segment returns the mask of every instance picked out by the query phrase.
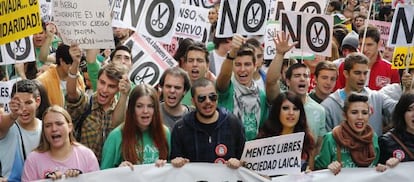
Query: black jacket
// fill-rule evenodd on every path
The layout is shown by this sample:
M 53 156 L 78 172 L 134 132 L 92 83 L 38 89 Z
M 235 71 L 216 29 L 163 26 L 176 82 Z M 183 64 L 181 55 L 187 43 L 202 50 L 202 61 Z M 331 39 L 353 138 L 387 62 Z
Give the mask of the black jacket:
M 406 131 L 402 133 L 398 133 L 393 129 L 388 132 L 380 137 L 379 136 L 380 154 L 380 163 L 385 164 L 386 160 L 390 159 L 388 158 L 395 157 L 400 158 L 399 156 L 403 157 L 404 158 L 400 159 L 402 162 L 409 161 L 414 161 L 414 159 L 410 159 L 409 155 L 405 152 L 401 146 L 391 137 L 391 132 L 403 142 L 408 149 L 409 150 L 414 154 L 414 135 L 411 134 L 407 132 Z
M 188 159 L 192 162 L 218 162 L 217 159 L 227 160 L 231 158 L 235 158 L 240 159 L 244 148 L 245 138 L 244 129 L 240 120 L 236 116 L 224 109 L 217 109 L 219 113 L 219 117 L 215 128 L 212 133 L 209 133 L 197 123 L 196 114 L 196 110 L 185 115 L 182 119 L 177 122 L 172 131 L 171 138 L 171 159 L 178 157 L 183 157 Z M 222 149 L 224 148 L 228 149 L 220 151 L 222 156 L 217 155 L 217 149 Z M 218 148 L 219 145 L 224 147 Z

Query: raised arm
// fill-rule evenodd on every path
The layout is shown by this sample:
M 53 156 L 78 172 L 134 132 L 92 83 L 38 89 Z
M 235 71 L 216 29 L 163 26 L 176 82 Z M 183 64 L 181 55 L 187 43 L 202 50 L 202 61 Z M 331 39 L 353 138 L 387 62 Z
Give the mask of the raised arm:
M 46 28 L 46 37 L 45 41 L 41 47 L 40 50 L 39 55 L 38 57 L 40 61 L 44 64 L 47 62 L 50 51 L 50 47 L 52 43 L 54 36 L 54 35 L 51 31 L 51 29 L 53 25 L 47 25 Z
M 10 102 L 9 101 L 9 105 L 11 112 L 10 114 L 5 114 L 7 113 L 2 114 L 0 118 L 0 139 L 6 136 L 10 128 L 21 113 L 23 109 L 23 105 L 19 103 L 21 103 L 21 101 L 17 98 L 12 98 Z
M 122 76 L 122 80 L 121 78 L 118 85 L 119 88 L 120 96 L 114 111 L 112 115 L 112 127 L 114 127 L 114 128 L 123 122 L 125 118 L 125 112 L 127 108 L 128 97 L 131 89 L 131 84 L 129 79 L 128 78 L 127 74 L 126 74 Z
M 79 75 L 79 66 L 81 58 L 81 50 L 78 44 L 72 44 L 69 49 L 69 52 L 73 61 L 73 62 L 68 72 L 69 75 L 67 79 L 67 97 L 68 101 L 76 101 L 79 99 L 81 92 L 80 90 L 77 90 L 77 78 Z
M 276 48 L 276 54 L 274 58 L 269 66 L 267 73 L 266 82 L 266 95 L 269 103 L 279 95 L 280 91 L 279 81 L 281 76 L 281 70 L 285 53 L 287 52 L 297 44 L 297 42 L 290 44 L 288 43 L 289 37 L 285 32 L 278 33 L 274 38 L 273 37 Z
M 99 53 L 99 50 L 97 49 L 90 49 L 86 50 L 87 71 L 88 71 L 89 78 L 91 82 L 93 90 L 96 91 L 97 86 L 98 74 L 101 66 L 100 64 L 97 60 L 97 58 L 96 58 Z
M 245 40 L 241 35 L 235 34 L 232 39 L 232 46 L 231 51 L 227 54 L 229 54 L 224 61 L 221 68 L 220 73 L 217 78 L 216 82 L 217 88 L 218 91 L 223 92 L 229 87 L 230 81 L 232 74 L 233 65 L 233 61 L 237 54 L 237 52 L 240 47 L 244 42 Z

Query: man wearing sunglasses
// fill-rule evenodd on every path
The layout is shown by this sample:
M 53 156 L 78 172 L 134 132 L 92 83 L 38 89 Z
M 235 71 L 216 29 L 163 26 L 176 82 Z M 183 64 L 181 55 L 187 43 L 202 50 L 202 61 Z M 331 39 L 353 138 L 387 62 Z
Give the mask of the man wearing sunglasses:
M 192 100 L 196 110 L 187 114 L 175 124 L 171 137 L 171 162 L 174 167 L 180 167 L 189 162 L 199 162 L 226 163 L 229 167 L 236 168 L 241 166 L 240 158 L 243 151 L 245 141 L 244 130 L 240 121 L 236 116 L 222 108 L 217 108 L 218 95 L 214 83 L 211 81 L 203 78 L 194 82 L 191 90 Z

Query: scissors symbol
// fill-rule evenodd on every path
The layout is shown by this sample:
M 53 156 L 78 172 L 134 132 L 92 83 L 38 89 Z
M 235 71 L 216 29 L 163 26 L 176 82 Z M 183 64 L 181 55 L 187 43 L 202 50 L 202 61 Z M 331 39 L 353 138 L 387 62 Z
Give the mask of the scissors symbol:
M 157 25 L 159 29 L 163 29 L 164 27 L 164 23 L 161 22 L 162 17 L 167 13 L 167 9 L 163 9 L 165 10 L 161 13 L 161 5 L 159 5 L 158 8 L 158 16 L 157 18 L 152 20 L 151 23 L 151 24 L 155 26 L 156 25 Z
M 251 9 L 252 11 L 252 16 L 253 16 L 252 18 L 248 20 L 248 24 L 258 24 L 259 22 L 258 18 L 257 20 L 256 17 L 259 11 L 260 7 L 259 7 L 255 10 L 253 5 Z
M 320 38 L 320 35 L 322 31 L 322 25 L 319 30 L 318 32 L 316 25 L 313 26 L 316 34 L 316 37 L 314 37 L 310 40 L 312 40 L 312 44 L 313 43 L 323 44 L 324 42 L 324 40 Z
M 17 40 L 16 42 L 15 40 L 16 46 L 14 49 L 15 54 L 16 53 L 19 52 L 23 53 L 25 50 L 25 48 L 20 46 L 20 44 L 21 40 Z
M 155 73 L 147 73 L 151 70 L 148 68 L 147 67 L 143 75 L 144 76 L 141 76 L 137 74 L 135 78 L 135 80 L 136 80 L 140 83 L 146 83 L 143 81 L 147 78 L 151 78 L 154 74 Z
M 254 18 L 248 20 L 248 24 L 258 24 L 259 22 L 259 20 Z

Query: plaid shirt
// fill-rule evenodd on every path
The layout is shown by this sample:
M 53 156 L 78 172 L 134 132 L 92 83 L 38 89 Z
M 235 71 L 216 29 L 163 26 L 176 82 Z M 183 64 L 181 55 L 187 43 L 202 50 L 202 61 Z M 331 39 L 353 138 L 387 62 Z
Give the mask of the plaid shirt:
M 91 111 L 89 115 L 85 120 L 82 127 L 81 136 L 81 143 L 90 148 L 95 154 L 99 162 L 101 158 L 102 148 L 107 136 L 116 126 L 113 126 L 111 118 L 114 110 L 117 103 L 117 98 L 115 97 L 109 109 L 106 112 L 103 108 L 97 101 L 97 95 L 98 94 L 94 93 L 92 103 Z M 67 110 L 75 121 L 85 112 L 89 109 L 89 97 L 86 97 L 85 94 L 81 94 L 81 96 L 79 100 L 75 102 L 70 102 L 68 99 L 66 104 Z

